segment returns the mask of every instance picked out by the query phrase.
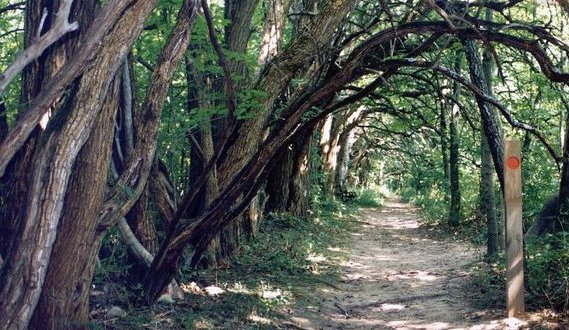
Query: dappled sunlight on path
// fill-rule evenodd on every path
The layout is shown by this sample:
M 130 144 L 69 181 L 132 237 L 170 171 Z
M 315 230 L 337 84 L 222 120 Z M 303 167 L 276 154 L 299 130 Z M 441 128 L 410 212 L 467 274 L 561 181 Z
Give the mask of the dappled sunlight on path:
M 468 330 L 518 329 L 519 323 L 515 320 L 502 320 L 499 315 L 483 316 L 469 305 L 469 274 L 466 266 L 475 260 L 479 254 L 472 246 L 464 242 L 444 241 L 429 238 L 425 230 L 419 227 L 417 209 L 393 199 L 387 200 L 383 209 L 362 209 L 361 228 L 353 234 L 353 244 L 350 256 L 342 265 L 343 271 L 340 283 L 332 288 L 321 289 L 313 294 L 321 296 L 319 302 L 295 312 L 290 321 L 291 328 L 304 329 L 421 329 L 430 330 L 463 329 Z

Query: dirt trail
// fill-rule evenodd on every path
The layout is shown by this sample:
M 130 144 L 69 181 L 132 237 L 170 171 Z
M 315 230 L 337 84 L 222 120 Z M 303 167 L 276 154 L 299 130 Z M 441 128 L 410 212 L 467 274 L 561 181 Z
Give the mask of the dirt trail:
M 429 238 L 425 230 L 419 228 L 417 210 L 394 199 L 387 200 L 383 209 L 363 209 L 361 220 L 364 224 L 354 235 L 350 256 L 343 265 L 342 281 L 333 287 L 321 288 L 310 293 L 315 303 L 295 310 L 288 325 L 292 329 L 423 329 L 427 330 L 444 329 L 519 329 L 516 320 L 501 320 L 496 315 L 494 320 L 483 317 L 469 304 L 469 295 L 467 265 L 478 258 L 479 252 L 464 242 L 443 241 Z

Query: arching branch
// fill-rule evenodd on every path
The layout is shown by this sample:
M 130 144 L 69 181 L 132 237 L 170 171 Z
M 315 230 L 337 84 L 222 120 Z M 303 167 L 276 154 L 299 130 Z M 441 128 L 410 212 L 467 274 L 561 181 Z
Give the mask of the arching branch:
M 556 162 L 559 168 L 559 163 L 562 159 L 537 128 L 517 120 L 506 107 L 503 106 L 498 100 L 483 93 L 480 89 L 467 79 L 461 75 L 446 67 L 437 63 L 422 61 L 398 60 L 390 60 L 383 63 L 388 66 L 395 65 L 399 67 L 405 66 L 410 67 L 418 67 L 430 69 L 440 73 L 458 82 L 467 88 L 477 96 L 482 98 L 486 102 L 497 108 L 505 119 L 512 127 L 522 129 L 532 134 L 542 143 Z

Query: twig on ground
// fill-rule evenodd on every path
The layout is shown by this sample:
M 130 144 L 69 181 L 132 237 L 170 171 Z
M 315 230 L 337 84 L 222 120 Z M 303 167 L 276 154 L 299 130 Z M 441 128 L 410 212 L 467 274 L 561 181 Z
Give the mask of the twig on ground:
M 351 317 L 347 311 L 337 302 L 334 303 L 335 307 L 336 307 L 344 314 L 346 318 L 350 318 Z

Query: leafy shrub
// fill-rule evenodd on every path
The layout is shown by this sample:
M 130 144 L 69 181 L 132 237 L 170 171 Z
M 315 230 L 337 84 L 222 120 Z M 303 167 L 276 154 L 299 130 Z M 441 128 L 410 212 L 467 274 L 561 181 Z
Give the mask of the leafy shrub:
M 358 196 L 358 195 L 356 192 L 352 191 L 343 191 L 338 194 L 342 201 L 345 202 L 352 202 L 356 200 Z
M 569 311 L 569 233 L 559 233 L 552 235 L 548 235 L 536 238 L 528 242 L 527 247 L 527 280 L 528 290 L 532 297 L 531 301 L 541 307 L 550 307 L 560 311 Z
M 363 189 L 359 191 L 358 190 L 357 196 L 355 199 L 355 204 L 360 206 L 369 207 L 380 207 L 382 204 L 383 199 L 381 194 L 378 191 L 370 189 Z

